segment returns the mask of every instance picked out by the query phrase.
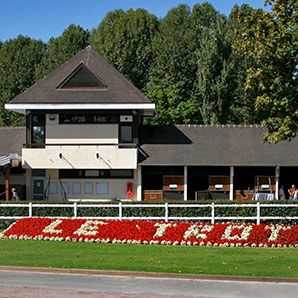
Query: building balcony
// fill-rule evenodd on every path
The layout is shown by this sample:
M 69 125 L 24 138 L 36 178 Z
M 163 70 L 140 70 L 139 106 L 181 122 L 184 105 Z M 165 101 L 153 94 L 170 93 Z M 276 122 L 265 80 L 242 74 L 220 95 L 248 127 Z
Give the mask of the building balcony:
M 135 144 L 127 144 L 123 145 L 117 144 L 47 144 L 40 148 L 36 148 L 32 145 L 25 145 L 27 147 L 22 149 L 22 160 L 23 168 L 40 169 L 137 169 L 137 149 Z

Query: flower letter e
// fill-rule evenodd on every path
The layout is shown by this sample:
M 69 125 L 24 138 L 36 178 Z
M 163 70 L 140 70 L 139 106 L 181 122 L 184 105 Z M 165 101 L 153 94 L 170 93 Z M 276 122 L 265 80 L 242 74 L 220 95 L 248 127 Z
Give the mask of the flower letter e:
M 78 230 L 74 232 L 74 234 L 87 236 L 91 235 L 94 236 L 98 233 L 100 233 L 96 230 L 98 230 L 98 225 L 105 225 L 108 223 L 101 221 L 93 220 L 89 220 L 82 224 L 81 226 Z
M 55 230 L 55 229 L 59 224 L 63 222 L 63 221 L 58 219 L 58 220 L 53 221 L 51 224 L 44 228 L 42 232 L 45 233 L 53 233 L 57 234 L 62 233 L 62 229 L 60 230 Z

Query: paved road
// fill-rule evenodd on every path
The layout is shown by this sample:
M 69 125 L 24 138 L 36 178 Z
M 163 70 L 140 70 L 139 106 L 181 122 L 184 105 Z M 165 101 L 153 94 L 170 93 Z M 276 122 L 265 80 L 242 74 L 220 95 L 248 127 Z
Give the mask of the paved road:
M 182 279 L 137 277 L 125 276 L 113 276 L 77 274 L 25 272 L 13 271 L 0 271 L 0 298 L 33 298 L 37 297 L 48 298 L 66 298 L 70 297 L 107 298 L 134 298 L 138 297 L 147 298 L 178 298 L 189 297 L 212 298 L 253 298 L 257 297 L 262 298 L 281 298 L 285 297 L 290 298 L 298 298 L 298 283 L 250 282 L 222 281 L 194 280 Z

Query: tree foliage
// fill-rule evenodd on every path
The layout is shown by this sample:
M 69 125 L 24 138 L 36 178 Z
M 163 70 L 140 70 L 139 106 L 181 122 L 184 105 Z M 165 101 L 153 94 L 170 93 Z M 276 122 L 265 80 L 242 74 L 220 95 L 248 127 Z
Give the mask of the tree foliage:
M 192 16 L 190 9 L 187 5 L 181 5 L 171 10 L 161 22 L 159 31 L 152 43 L 154 59 L 150 69 L 149 80 L 146 90 L 147 96 L 156 103 L 158 112 L 158 118 L 154 121 L 161 124 L 184 123 L 197 123 L 201 121 L 200 115 L 198 111 L 199 105 L 198 101 L 192 97 L 192 91 L 195 75 L 197 69 L 196 58 L 196 53 L 199 37 L 194 27 L 201 29 L 200 25 Z
M 87 46 L 89 43 L 90 34 L 88 30 L 84 30 L 82 27 L 71 24 L 58 38 L 51 38 L 48 42 L 46 46 L 46 50 L 43 58 L 40 64 L 37 69 L 37 78 L 40 79 L 58 67 Z
M 44 54 L 45 46 L 41 40 L 37 41 L 20 35 L 15 39 L 4 42 L 0 49 L 0 100 L 1 104 L 0 109 L 0 126 L 15 126 L 24 125 L 24 118 L 18 114 L 5 110 L 4 105 L 19 94 L 36 82 L 36 68 L 40 62 Z
M 259 95 L 256 99 L 256 109 L 262 120 L 262 125 L 269 130 L 264 135 L 264 140 L 272 143 L 276 143 L 281 140 L 291 140 L 296 136 L 298 129 L 298 87 L 297 83 L 298 35 L 298 2 L 295 0 L 277 0 L 273 1 L 264 1 L 268 5 L 272 5 L 270 13 L 265 11 L 260 15 L 257 10 L 253 10 L 250 15 L 244 15 L 239 12 L 239 21 L 244 25 L 237 30 L 234 45 L 235 50 L 239 53 L 250 59 L 255 61 L 256 65 L 249 68 L 246 84 L 246 89 L 257 88 Z
M 146 84 L 148 73 L 152 60 L 151 40 L 158 30 L 159 22 L 157 18 L 143 9 L 138 9 L 134 11 L 131 9 L 126 12 L 120 9 L 119 9 L 112 12 L 108 13 L 106 17 L 102 20 L 97 29 L 93 32 L 92 37 L 90 42 L 93 47 L 119 71 L 123 74 L 137 87 L 142 90 Z

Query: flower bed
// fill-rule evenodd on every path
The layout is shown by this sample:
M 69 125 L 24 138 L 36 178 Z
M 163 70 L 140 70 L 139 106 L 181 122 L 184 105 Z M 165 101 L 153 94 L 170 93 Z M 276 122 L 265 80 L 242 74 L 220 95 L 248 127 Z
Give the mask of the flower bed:
M 261 225 L 238 223 L 221 223 L 217 224 L 201 223 L 170 222 L 152 221 L 135 221 L 103 220 L 69 219 L 37 218 L 25 218 L 19 220 L 2 233 L 0 233 L 0 239 L 39 240 L 61 241 L 84 242 L 122 243 L 174 245 L 184 245 L 236 247 L 248 246 L 253 247 L 298 247 L 298 225 L 283 225 L 259 224 Z

